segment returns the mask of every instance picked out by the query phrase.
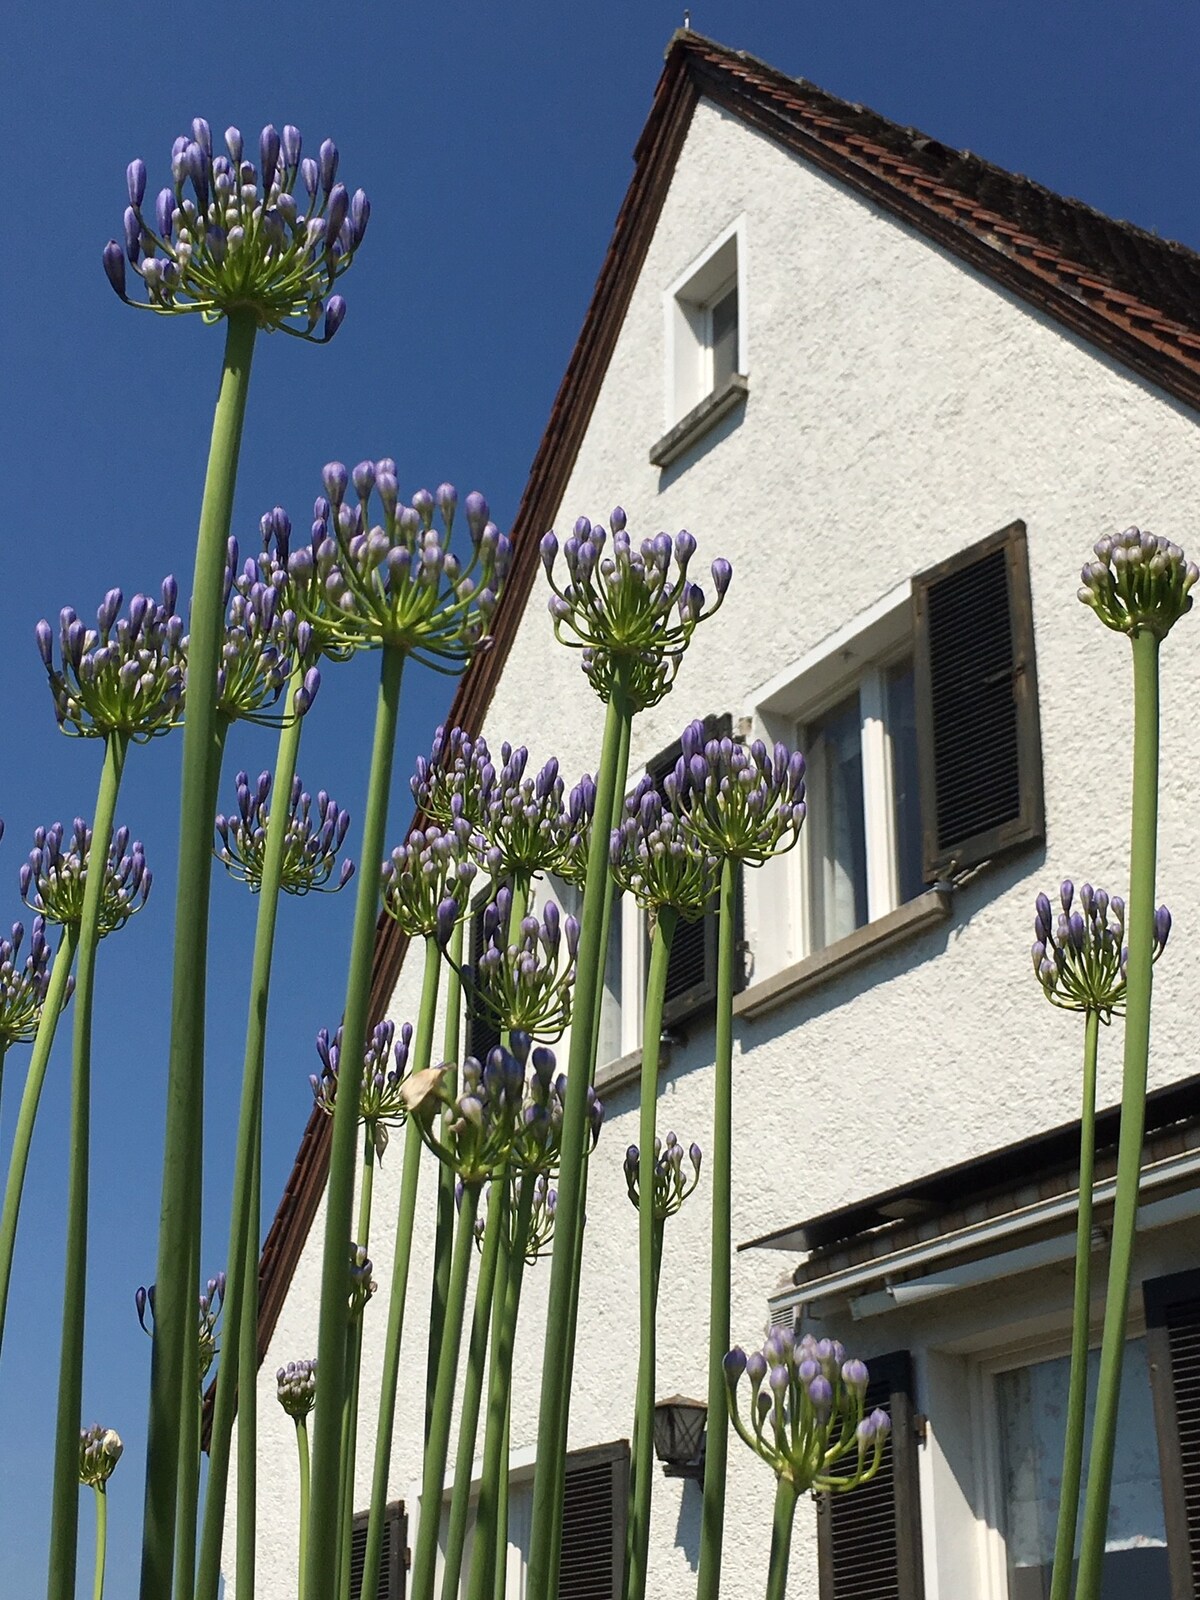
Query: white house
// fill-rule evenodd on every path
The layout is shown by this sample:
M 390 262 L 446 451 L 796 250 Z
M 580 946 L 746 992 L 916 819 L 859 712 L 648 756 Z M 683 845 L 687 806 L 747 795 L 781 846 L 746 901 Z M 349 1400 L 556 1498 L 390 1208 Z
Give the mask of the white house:
M 797 1600 L 1042 1600 L 1052 1546 L 1071 1288 L 1082 1026 L 1047 1005 L 1029 969 L 1034 895 L 1068 877 L 1125 889 L 1130 781 L 1130 650 L 1077 601 L 1078 570 L 1095 538 L 1135 522 L 1191 543 L 1200 495 L 1200 257 L 687 32 L 673 40 L 595 295 L 536 458 L 515 529 L 517 561 L 490 650 L 463 679 L 453 720 L 560 760 L 570 780 L 596 763 L 602 714 L 571 653 L 553 643 L 536 548 L 540 533 L 623 504 L 637 533 L 688 528 L 736 573 L 723 613 L 699 631 L 672 695 L 634 724 L 633 772 L 655 764 L 694 715 L 798 742 L 811 760 L 810 817 L 800 849 L 745 882 L 745 977 L 735 1014 L 734 1338 L 755 1343 L 772 1317 L 835 1333 L 873 1365 L 877 1396 L 892 1407 L 895 1446 L 875 1487 L 799 1514 L 790 1591 Z M 1200 759 L 1191 694 L 1200 678 L 1200 622 L 1185 618 L 1165 645 L 1160 883 L 1177 925 L 1158 972 L 1144 1194 L 1105 1594 L 1178 1600 L 1200 1583 L 1200 1026 L 1190 1001 L 1200 890 L 1194 819 Z M 624 906 L 611 962 L 605 1056 L 597 1080 L 608 1114 L 591 1175 L 571 1438 L 591 1523 L 586 1546 L 568 1517 L 561 1598 L 618 1595 L 621 1493 L 636 1366 L 636 1224 L 620 1166 L 636 1130 L 642 929 Z M 273 1401 L 275 1367 L 315 1349 L 326 1127 L 314 1116 L 263 1255 L 259 1595 L 294 1595 L 295 1469 L 291 1425 Z M 705 1394 L 708 1219 L 704 1184 L 667 1228 L 657 1393 Z M 659 1124 L 704 1145 L 710 1136 L 712 1036 L 702 935 L 676 974 Z M 395 1495 L 417 1514 L 434 1173 L 430 1162 L 412 1276 L 392 1476 Z M 762 1595 L 769 1539 L 772 1475 L 731 1440 L 723 1592 L 732 1600 Z M 520 1583 L 548 1269 L 526 1278 L 513 1405 L 512 1597 Z M 700 1496 L 695 1481 L 657 1477 L 649 1593 L 686 1596 L 697 1564 Z M 382 1303 L 368 1312 L 357 1500 L 367 1504 L 399 1146 L 377 1179 L 372 1247 Z M 420 974 L 388 930 L 381 931 L 375 1012 L 413 1017 Z M 1101 1117 L 1096 1264 L 1102 1269 L 1116 1115 Z M 1102 1039 L 1100 1104 L 1119 1100 L 1120 1023 Z

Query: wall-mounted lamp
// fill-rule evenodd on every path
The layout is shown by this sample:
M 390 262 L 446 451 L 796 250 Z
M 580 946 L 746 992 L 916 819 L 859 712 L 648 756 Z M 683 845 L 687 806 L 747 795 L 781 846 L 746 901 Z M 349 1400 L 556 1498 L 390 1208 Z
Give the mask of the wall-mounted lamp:
M 656 1455 L 662 1463 L 665 1476 L 703 1480 L 707 1407 L 705 1402 L 674 1395 L 656 1403 L 654 1414 L 654 1446 Z

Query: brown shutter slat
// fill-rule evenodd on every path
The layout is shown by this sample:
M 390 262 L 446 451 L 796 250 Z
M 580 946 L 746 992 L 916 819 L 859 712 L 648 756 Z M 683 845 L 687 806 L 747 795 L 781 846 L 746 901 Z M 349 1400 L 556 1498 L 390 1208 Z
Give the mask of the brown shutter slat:
M 628 1446 L 624 1442 L 568 1455 L 564 1489 L 562 1535 L 559 1571 L 558 1600 L 620 1600 L 623 1572 L 626 1502 L 628 1479 Z
M 841 1493 L 820 1495 L 817 1503 L 820 1600 L 924 1600 L 917 1473 L 918 1469 L 910 1355 L 902 1350 L 868 1361 L 871 1379 L 866 1402 L 868 1410 L 880 1407 L 891 1415 L 892 1427 L 878 1474 L 868 1485 Z
M 1143 1288 L 1147 1326 L 1147 1345 L 1156 1421 L 1172 1600 L 1194 1600 L 1200 1592 L 1200 1272 L 1195 1270 L 1147 1281 Z
M 375 1593 L 369 1600 L 405 1600 L 407 1522 L 403 1502 L 397 1501 L 388 1505 L 383 1523 L 379 1577 Z M 362 1593 L 363 1569 L 366 1551 L 368 1512 L 359 1512 L 353 1518 L 351 1538 L 350 1577 L 350 1600 L 368 1600 Z
M 1025 524 L 1017 522 L 914 579 L 915 672 L 925 875 L 930 883 L 1044 836 L 1041 758 L 1031 604 Z

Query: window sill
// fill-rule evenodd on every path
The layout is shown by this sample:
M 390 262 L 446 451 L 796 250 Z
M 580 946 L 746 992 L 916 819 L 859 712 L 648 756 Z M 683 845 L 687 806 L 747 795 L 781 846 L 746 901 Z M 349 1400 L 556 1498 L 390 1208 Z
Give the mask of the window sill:
M 893 911 L 760 982 L 752 984 L 734 999 L 734 1016 L 755 1018 L 763 1015 L 868 962 L 887 949 L 945 921 L 952 913 L 952 894 L 946 890 L 930 889 Z
M 745 399 L 748 393 L 748 377 L 735 373 L 730 376 L 721 389 L 707 396 L 689 412 L 652 447 L 649 458 L 653 466 L 664 468 L 672 464 L 719 421 Z

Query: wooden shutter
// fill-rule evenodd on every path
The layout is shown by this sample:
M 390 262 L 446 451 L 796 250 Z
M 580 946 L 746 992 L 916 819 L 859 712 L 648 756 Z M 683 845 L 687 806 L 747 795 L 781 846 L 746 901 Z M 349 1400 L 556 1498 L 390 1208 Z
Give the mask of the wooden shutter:
M 558 1600 L 621 1600 L 628 1482 L 628 1445 L 624 1442 L 568 1455 L 564 1492 Z
M 489 1017 L 478 1015 L 473 1007 L 469 990 L 465 992 L 466 1006 L 466 1054 L 474 1057 L 481 1063 L 485 1063 L 488 1055 L 501 1041 L 500 1031 Z M 478 969 L 478 963 L 483 947 L 483 915 L 490 898 L 486 896 L 479 901 L 472 914 L 470 923 L 469 954 L 470 971 L 474 974 Z
M 1172 1600 L 1194 1600 L 1200 1593 L 1200 1269 L 1147 1281 L 1143 1288 L 1147 1326 L 1147 1346 L 1155 1410 Z
M 373 1596 L 365 1597 L 362 1593 L 363 1566 L 366 1550 L 368 1516 L 366 1512 L 357 1513 L 352 1522 L 351 1546 L 350 1600 L 404 1600 L 407 1563 L 407 1520 L 403 1502 L 397 1501 L 388 1505 L 384 1523 L 378 1584 Z
M 1024 523 L 1017 522 L 914 579 L 915 678 L 925 880 L 931 883 L 1044 836 L 1041 754 L 1030 584 Z
M 878 1474 L 869 1484 L 843 1493 L 820 1495 L 817 1502 L 820 1600 L 924 1600 L 918 1478 L 917 1437 L 909 1352 L 901 1351 L 868 1360 L 871 1379 L 866 1401 L 868 1409 L 882 1408 L 891 1414 L 892 1429 Z

